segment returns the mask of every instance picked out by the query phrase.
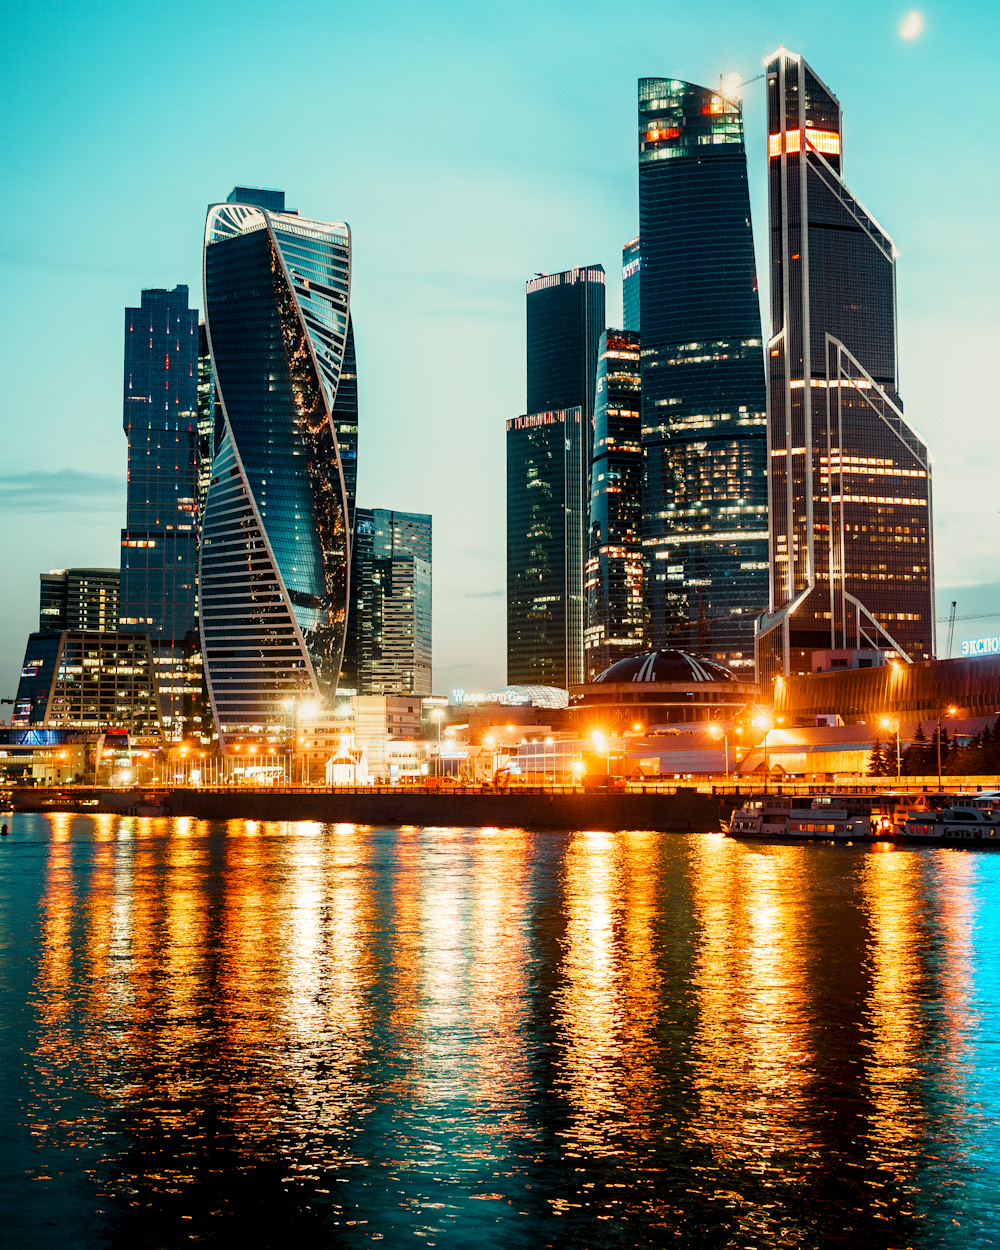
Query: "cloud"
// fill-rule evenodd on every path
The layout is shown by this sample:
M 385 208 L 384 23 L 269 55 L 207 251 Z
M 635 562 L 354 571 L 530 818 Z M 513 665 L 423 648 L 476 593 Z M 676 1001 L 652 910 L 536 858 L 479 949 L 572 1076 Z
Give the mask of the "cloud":
M 124 511 L 125 497 L 125 484 L 121 477 L 115 475 L 65 469 L 57 471 L 33 471 L 0 475 L 0 508 L 5 512 L 64 513 Z
M 906 40 L 911 40 L 915 39 L 922 33 L 924 25 L 924 18 L 918 11 L 911 11 L 904 19 L 900 27 L 899 32 L 900 36 Z

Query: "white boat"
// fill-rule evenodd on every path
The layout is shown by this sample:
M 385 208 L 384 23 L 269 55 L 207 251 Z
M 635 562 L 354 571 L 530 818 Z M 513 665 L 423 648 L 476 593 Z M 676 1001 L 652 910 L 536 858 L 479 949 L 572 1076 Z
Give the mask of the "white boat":
M 1000 809 L 976 806 L 974 798 L 954 800 L 951 806 L 938 810 L 911 810 L 899 827 L 900 835 L 908 841 L 939 843 L 989 843 L 992 839 L 993 845 L 1000 845 Z
M 871 814 L 853 812 L 839 799 L 832 800 L 826 796 L 797 798 L 776 796 L 749 800 L 739 809 L 734 811 L 728 825 L 723 822 L 723 831 L 733 837 L 755 837 L 776 840 L 822 840 L 845 841 L 871 840 L 874 835 Z

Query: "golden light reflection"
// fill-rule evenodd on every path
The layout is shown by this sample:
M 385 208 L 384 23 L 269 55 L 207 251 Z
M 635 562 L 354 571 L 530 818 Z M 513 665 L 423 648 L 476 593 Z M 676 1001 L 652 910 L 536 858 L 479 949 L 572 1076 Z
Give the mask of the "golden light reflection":
M 622 1118 L 625 1107 L 621 1094 L 619 1029 L 622 997 L 621 959 L 614 927 L 622 901 L 622 878 L 616 834 L 588 832 L 572 836 L 564 861 L 565 937 L 561 969 L 564 985 L 558 995 L 558 1018 L 565 1054 L 558 1083 L 573 1111 L 571 1136 L 576 1147 L 586 1152 L 601 1152 Z
M 724 838 L 706 837 L 692 844 L 690 879 L 699 932 L 692 978 L 697 995 L 698 1021 L 692 1041 L 693 1077 L 700 1100 L 691 1128 L 718 1153 L 766 1166 L 771 1158 L 812 1144 L 805 1099 L 813 1076 L 810 1034 L 812 1015 L 806 951 L 810 928 L 805 858 L 814 848 L 783 847 L 751 850 Z
M 918 1086 L 925 1054 L 924 1016 L 921 1007 L 924 974 L 923 961 L 925 932 L 922 925 L 925 859 L 920 853 L 905 853 L 867 854 L 862 861 L 860 880 L 870 931 L 868 959 L 871 982 L 866 1005 L 870 1025 L 869 1054 L 865 1067 L 873 1111 L 870 1117 L 870 1132 L 887 1157 L 911 1161 L 914 1144 L 920 1139 L 926 1117 L 919 1098 Z
M 525 1115 L 530 1096 L 531 1068 L 528 1038 L 528 1007 L 527 986 L 529 953 L 528 874 L 531 839 L 525 829 L 480 829 L 473 834 L 472 861 L 471 963 L 469 968 L 468 1011 L 471 1036 L 467 1052 L 474 1095 L 481 1103 L 491 1104 L 496 1117 L 496 1132 L 502 1135 L 524 1132 L 528 1126 Z

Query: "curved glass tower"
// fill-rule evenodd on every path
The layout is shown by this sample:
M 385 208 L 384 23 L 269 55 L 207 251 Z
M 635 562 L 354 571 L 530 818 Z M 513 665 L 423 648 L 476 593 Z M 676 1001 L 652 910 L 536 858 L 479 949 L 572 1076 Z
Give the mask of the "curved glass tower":
M 350 231 L 346 225 L 315 222 L 284 211 L 271 191 L 254 202 L 230 202 L 210 207 L 206 226 L 204 268 L 206 328 L 225 429 L 214 465 L 206 503 L 200 561 L 201 630 L 208 689 L 221 740 L 284 726 L 290 698 L 327 700 L 336 690 L 344 647 L 349 579 L 349 516 L 343 469 L 332 416 L 346 348 L 350 286 Z M 230 200 L 253 200 L 254 194 L 239 187 Z

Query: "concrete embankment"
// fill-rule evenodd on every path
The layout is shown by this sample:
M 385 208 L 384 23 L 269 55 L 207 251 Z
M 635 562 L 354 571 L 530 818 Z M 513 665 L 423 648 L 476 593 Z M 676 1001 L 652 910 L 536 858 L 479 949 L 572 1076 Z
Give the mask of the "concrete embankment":
M 13 796 L 17 810 L 98 810 L 194 817 L 209 820 L 250 819 L 265 821 L 309 820 L 382 826 L 486 826 L 608 830 L 642 829 L 663 831 L 718 830 L 720 819 L 729 817 L 737 798 L 686 790 L 670 793 L 585 794 L 581 793 L 464 793 L 399 789 L 390 792 L 310 791 L 206 791 L 187 789 L 156 793 L 156 809 L 144 805 L 142 796 L 94 791 L 99 807 L 79 807 L 79 795 L 66 795 L 64 802 L 42 790 L 22 791 Z

